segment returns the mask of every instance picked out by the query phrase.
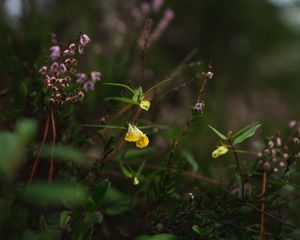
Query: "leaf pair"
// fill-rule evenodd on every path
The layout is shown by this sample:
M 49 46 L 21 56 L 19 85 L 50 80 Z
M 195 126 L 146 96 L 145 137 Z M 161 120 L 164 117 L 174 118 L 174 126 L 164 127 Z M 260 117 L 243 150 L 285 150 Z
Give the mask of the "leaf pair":
M 146 96 L 156 88 L 163 84 L 164 83 L 171 80 L 172 79 L 167 79 L 162 81 L 161 81 L 151 87 L 144 93 L 142 87 L 141 87 L 134 89 L 133 89 L 127 85 L 119 83 L 105 83 L 103 84 L 108 85 L 122 87 L 128 90 L 133 94 L 132 97 L 133 98 L 119 97 L 109 97 L 104 99 L 107 100 L 114 100 L 135 105 L 139 105 L 140 103 L 145 97 Z
M 240 130 L 231 136 L 229 133 L 227 137 L 218 130 L 215 128 L 209 125 L 207 126 L 212 129 L 216 135 L 218 135 L 221 139 L 226 141 L 230 139 L 231 141 L 232 139 L 232 144 L 235 145 L 243 142 L 254 135 L 256 131 L 261 125 L 260 123 L 254 123 Z

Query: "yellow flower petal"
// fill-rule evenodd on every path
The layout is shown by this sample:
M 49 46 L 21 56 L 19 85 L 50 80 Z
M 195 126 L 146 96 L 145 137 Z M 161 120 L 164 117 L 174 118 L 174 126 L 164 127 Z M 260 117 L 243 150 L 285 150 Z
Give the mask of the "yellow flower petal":
M 222 155 L 226 154 L 228 151 L 228 150 L 227 146 L 219 146 L 217 149 L 212 152 L 212 156 L 213 158 L 217 158 Z
M 140 133 L 136 131 L 135 126 L 133 127 L 130 123 L 128 126 L 128 132 L 126 133 L 125 140 L 130 142 L 134 142 L 138 141 L 140 137 Z
M 136 177 L 133 178 L 133 183 L 132 181 L 133 185 L 135 185 L 135 186 L 139 184 L 139 179 Z
M 148 146 L 149 142 L 149 140 L 147 136 L 145 135 L 147 134 L 143 134 L 139 139 L 140 140 L 136 141 L 136 146 L 140 148 L 143 148 Z
M 142 100 L 141 102 L 140 100 L 139 106 L 146 111 L 148 111 L 150 107 L 150 102 L 146 100 Z

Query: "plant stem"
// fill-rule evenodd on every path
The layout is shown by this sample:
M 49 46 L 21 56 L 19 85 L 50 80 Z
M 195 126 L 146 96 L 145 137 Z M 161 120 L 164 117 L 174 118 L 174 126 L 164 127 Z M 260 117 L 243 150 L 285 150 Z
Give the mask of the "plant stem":
M 236 164 L 237 168 L 237 170 L 241 178 L 241 195 L 243 201 L 244 199 L 244 184 L 243 173 L 240 165 L 240 161 L 238 157 L 238 155 L 232 142 L 230 138 L 228 138 L 228 142 L 231 148 L 232 149 Z
M 50 113 L 51 117 L 52 131 L 52 147 L 51 154 L 50 165 L 48 178 L 48 182 L 51 183 L 53 176 L 53 166 L 54 156 L 56 140 L 56 129 L 54 116 L 53 107 L 51 107 Z
M 261 213 L 260 230 L 260 240 L 264 240 L 265 238 L 265 233 L 264 222 L 265 206 L 264 198 L 263 196 L 261 200 Z M 264 197 L 264 195 L 266 191 L 266 187 L 267 175 L 266 171 L 264 171 L 262 177 L 262 193 L 261 191 L 262 197 L 263 195 Z
M 36 156 L 34 163 L 32 167 L 31 173 L 28 181 L 27 185 L 30 185 L 36 172 L 37 167 L 39 160 L 41 152 L 46 140 L 48 134 L 50 118 L 49 114 L 48 114 L 44 129 L 44 133 L 42 141 L 39 148 L 38 153 Z

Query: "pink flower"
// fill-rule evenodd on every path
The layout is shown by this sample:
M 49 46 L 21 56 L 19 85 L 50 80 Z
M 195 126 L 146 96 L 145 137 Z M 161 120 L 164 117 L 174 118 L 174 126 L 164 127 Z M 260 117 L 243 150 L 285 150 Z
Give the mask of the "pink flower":
M 83 45 L 79 44 L 78 45 L 78 52 L 81 54 L 83 54 Z
M 58 72 L 59 68 L 59 64 L 57 62 L 53 62 L 51 66 L 50 67 L 50 71 L 55 74 L 56 73 Z
M 83 88 L 84 90 L 89 91 L 94 89 L 94 83 L 92 81 L 88 81 L 84 83 Z
M 90 74 L 91 78 L 93 82 L 98 81 L 101 79 L 101 73 L 96 71 L 92 71 Z
M 52 61 L 53 61 L 57 60 L 60 56 L 60 47 L 57 45 L 55 45 L 51 47 L 50 50 L 50 57 Z
M 64 51 L 63 56 L 69 57 L 70 51 L 70 49 L 69 51 L 68 49 Z
M 66 72 L 67 72 L 67 68 L 66 68 L 65 64 L 60 64 L 60 70 L 59 70 L 61 74 L 62 72 L 62 74 Z
M 151 37 L 152 41 L 157 40 L 161 35 L 163 31 L 167 28 L 174 17 L 175 15 L 174 11 L 171 9 L 167 9 L 163 17 L 158 24 L 156 28 L 155 28 L 153 33 Z
M 45 75 L 47 72 L 47 68 L 48 67 L 44 66 L 38 71 L 43 75 Z
M 159 11 L 159 10 L 164 3 L 164 0 L 153 0 L 152 3 L 152 7 L 155 12 Z
M 150 5 L 147 3 L 142 3 L 141 6 L 141 10 L 144 15 L 148 14 L 150 10 Z
M 87 77 L 85 73 L 77 73 L 76 75 L 77 79 L 76 82 L 79 83 L 84 83 L 86 81 Z
M 85 34 L 81 34 L 80 39 L 80 44 L 84 47 L 92 40 Z

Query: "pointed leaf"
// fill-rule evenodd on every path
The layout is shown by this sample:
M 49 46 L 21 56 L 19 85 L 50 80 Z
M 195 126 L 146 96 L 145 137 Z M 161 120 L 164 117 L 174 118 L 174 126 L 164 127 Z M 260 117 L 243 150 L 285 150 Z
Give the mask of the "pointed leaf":
M 105 85 L 117 86 L 126 88 L 127 89 L 133 93 L 135 93 L 135 91 L 131 88 L 128 86 L 124 84 L 116 83 L 102 83 Z
M 138 102 L 132 99 L 123 97 L 109 97 L 105 98 L 106 101 L 113 100 L 120 101 L 126 103 L 137 105 L 138 103 Z
M 152 91 L 156 88 L 165 83 L 172 80 L 173 79 L 167 79 L 162 81 L 161 81 L 156 84 L 147 90 L 144 95 L 146 95 Z
M 233 145 L 235 145 L 241 143 L 255 134 L 256 130 L 262 125 L 259 123 L 254 123 L 240 130 L 232 136 L 233 141 Z
M 97 125 L 85 124 L 81 126 L 88 127 L 102 128 L 117 129 L 127 129 L 127 128 L 122 126 L 108 125 Z
M 221 133 L 216 129 L 213 127 L 209 125 L 207 126 L 212 129 L 221 139 L 226 140 L 227 140 L 226 136 Z

